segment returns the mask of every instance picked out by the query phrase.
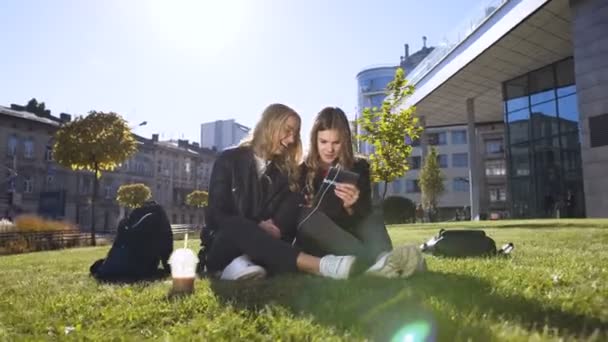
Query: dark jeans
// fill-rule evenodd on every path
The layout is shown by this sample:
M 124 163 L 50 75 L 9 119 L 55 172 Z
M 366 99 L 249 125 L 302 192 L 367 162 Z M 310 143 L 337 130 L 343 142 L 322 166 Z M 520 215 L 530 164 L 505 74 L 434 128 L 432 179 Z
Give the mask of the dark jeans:
M 222 271 L 232 260 L 244 254 L 250 257 L 253 262 L 263 267 L 271 274 L 297 272 L 296 261 L 299 253 L 299 249 L 291 245 L 295 232 L 301 199 L 295 194 L 291 194 L 283 202 L 273 217 L 273 221 L 281 229 L 281 239 L 275 239 L 258 226 L 258 222 L 242 217 L 232 217 L 225 219 L 213 237 L 213 241 L 206 256 L 206 265 L 210 272 Z
M 392 250 L 392 244 L 384 224 L 382 212 L 375 211 L 359 221 L 351 227 L 341 227 L 325 214 L 321 211 L 317 211 L 308 218 L 302 225 L 297 233 L 296 245 L 300 247 L 302 251 L 320 257 L 328 254 L 341 255 L 354 255 L 360 260 L 363 265 L 370 266 L 375 262 L 377 257 L 383 252 Z M 306 210 L 301 214 L 303 219 L 311 210 Z

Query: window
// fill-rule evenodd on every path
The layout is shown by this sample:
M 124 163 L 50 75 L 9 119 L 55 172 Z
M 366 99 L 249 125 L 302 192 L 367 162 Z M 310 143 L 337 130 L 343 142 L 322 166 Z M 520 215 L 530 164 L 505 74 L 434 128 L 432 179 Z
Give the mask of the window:
M 558 96 L 562 96 L 574 93 L 576 91 L 575 86 L 574 65 L 571 57 L 556 64 L 556 77 L 557 75 L 556 83 L 558 90 L 557 89 Z
M 468 192 L 469 190 L 469 182 L 467 178 L 462 177 L 458 177 L 453 179 L 453 191 L 456 192 Z
M 7 150 L 7 154 L 10 156 L 15 156 L 17 151 L 18 140 L 17 136 L 13 135 L 9 136 L 7 145 L 8 149 Z
M 608 145 L 608 114 L 603 114 L 593 117 L 589 117 L 590 137 L 590 144 L 591 148 L 596 147 L 604 146 Z
M 46 146 L 45 153 L 45 161 L 52 161 L 53 159 L 52 151 L 52 147 L 50 146 Z
M 111 192 L 112 187 L 110 185 L 106 185 L 104 188 L 104 198 L 107 199 L 111 199 L 111 195 L 112 191 Z
M 419 169 L 420 169 L 421 165 L 421 156 L 414 156 L 410 157 L 410 169 L 414 170 Z
M 402 182 L 401 180 L 397 180 L 392 183 L 392 192 L 395 193 L 400 193 L 402 190 Z
M 419 193 L 420 191 L 419 183 L 417 179 L 415 180 L 413 180 L 409 179 L 411 180 L 406 180 L 406 192 L 411 193 Z
M 536 104 L 542 102 L 548 101 L 553 99 L 555 95 L 554 89 L 554 74 L 553 65 L 551 65 L 534 71 L 529 74 L 529 86 L 528 90 L 530 94 L 530 100 L 532 104 Z
M 562 97 L 557 100 L 557 104 L 559 113 L 560 120 L 560 128 L 562 132 L 574 132 L 578 131 L 579 127 L 579 116 L 577 94 L 573 94 L 568 96 Z M 598 117 L 593 117 L 589 119 L 590 121 L 590 129 L 592 132 L 596 125 L 591 121 Z
M 467 131 L 465 130 L 459 130 L 457 131 L 452 131 L 451 134 L 452 139 L 451 142 L 453 144 L 467 144 Z
M 54 179 L 54 175 L 47 175 L 46 178 L 45 182 L 46 186 L 47 189 L 51 189 L 53 187 Z
M 464 167 L 464 168 L 468 167 L 468 153 L 455 153 L 453 154 L 452 155 L 452 167 Z
M 502 176 L 506 175 L 505 162 L 504 160 L 490 160 L 485 162 L 485 172 L 486 176 Z
M 89 194 L 90 184 L 90 182 L 88 178 L 82 177 L 80 179 L 79 189 L 79 193 L 82 195 L 84 195 Z
M 447 168 L 448 166 L 448 156 L 444 154 L 440 154 L 437 156 L 437 160 L 440 168 Z
M 485 143 L 485 147 L 486 153 L 490 154 L 497 153 L 502 153 L 504 152 L 503 141 L 502 139 L 493 139 L 491 140 L 486 140 Z
M 428 141 L 429 145 L 446 145 L 447 143 L 447 136 L 446 132 L 438 132 L 436 133 L 429 133 L 428 136 Z
M 419 139 L 417 139 L 413 140 L 411 137 L 407 136 L 405 138 L 405 143 L 414 147 L 421 145 Z
M 506 191 L 505 187 L 491 187 L 493 188 L 489 188 L 489 197 L 491 202 L 507 201 L 506 200 Z
M 34 143 L 32 139 L 28 139 L 24 141 L 24 150 L 23 152 L 24 158 L 31 159 L 35 158 L 34 157 Z
M 31 176 L 26 176 L 24 179 L 24 193 L 32 193 L 34 188 L 33 179 Z

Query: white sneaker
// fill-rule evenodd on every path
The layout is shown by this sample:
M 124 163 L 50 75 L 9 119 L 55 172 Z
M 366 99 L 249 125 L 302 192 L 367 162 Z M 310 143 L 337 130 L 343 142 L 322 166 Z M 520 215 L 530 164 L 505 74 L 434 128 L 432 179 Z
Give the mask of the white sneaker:
M 326 255 L 320 259 L 319 271 L 321 275 L 327 277 L 337 279 L 347 279 L 349 276 L 353 265 L 356 259 L 354 256 L 344 256 Z
M 389 278 L 409 277 L 417 271 L 421 272 L 426 271 L 426 263 L 418 246 L 412 245 L 398 246 L 393 251 L 384 253 L 379 256 L 376 263 L 369 268 L 366 272 L 367 274 Z
M 236 280 L 259 279 L 266 277 L 266 270 L 262 267 L 253 263 L 247 255 L 241 255 L 233 260 L 230 264 L 227 265 L 221 274 L 220 279 L 225 280 Z

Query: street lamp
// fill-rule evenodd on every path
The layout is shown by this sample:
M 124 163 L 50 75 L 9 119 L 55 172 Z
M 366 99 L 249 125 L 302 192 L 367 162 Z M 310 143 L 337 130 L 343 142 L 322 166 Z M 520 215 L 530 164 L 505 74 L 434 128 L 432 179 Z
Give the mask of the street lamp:
M 147 125 L 147 121 L 142 121 L 142 122 L 136 125 L 130 127 L 130 129 L 134 129 L 138 127 Z

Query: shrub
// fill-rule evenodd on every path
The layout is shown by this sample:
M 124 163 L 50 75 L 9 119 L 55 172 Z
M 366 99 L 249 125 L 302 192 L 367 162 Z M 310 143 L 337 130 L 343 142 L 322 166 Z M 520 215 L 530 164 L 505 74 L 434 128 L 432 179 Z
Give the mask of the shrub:
M 36 215 L 28 214 L 19 216 L 15 220 L 15 226 L 17 231 L 22 232 L 29 232 L 52 231 L 74 230 L 78 229 L 71 223 L 66 221 L 61 221 L 45 219 Z
M 386 224 L 395 224 L 406 223 L 411 222 L 415 220 L 415 210 L 416 208 L 414 202 L 407 198 L 396 196 L 392 196 L 385 199 L 383 203 L 384 219 Z

